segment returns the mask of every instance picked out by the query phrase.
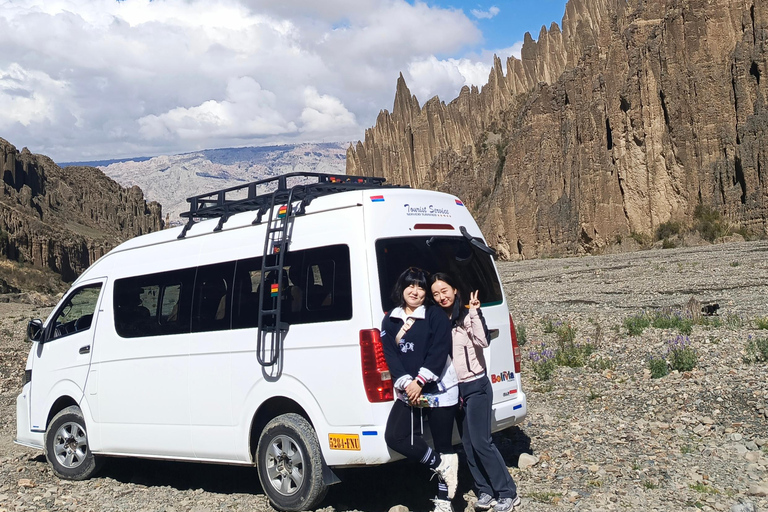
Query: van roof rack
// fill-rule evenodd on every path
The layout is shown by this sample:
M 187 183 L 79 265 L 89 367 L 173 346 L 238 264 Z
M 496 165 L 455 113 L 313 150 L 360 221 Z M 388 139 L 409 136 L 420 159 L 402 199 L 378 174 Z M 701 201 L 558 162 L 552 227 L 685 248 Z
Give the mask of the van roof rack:
M 190 205 L 189 211 L 181 213 L 181 217 L 191 219 L 228 217 L 234 214 L 249 211 L 262 211 L 274 204 L 285 204 L 290 196 L 292 201 L 301 201 L 304 207 L 314 198 L 345 191 L 400 186 L 383 184 L 387 180 L 382 177 L 372 177 L 329 174 L 314 172 L 294 172 L 187 198 Z M 291 185 L 292 180 L 297 183 Z

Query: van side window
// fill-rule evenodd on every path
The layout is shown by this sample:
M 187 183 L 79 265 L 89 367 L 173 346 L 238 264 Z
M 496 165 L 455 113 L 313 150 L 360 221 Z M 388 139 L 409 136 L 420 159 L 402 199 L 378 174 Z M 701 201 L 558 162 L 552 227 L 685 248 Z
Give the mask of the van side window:
M 264 294 L 263 301 L 266 308 L 275 307 L 277 299 L 281 301 L 281 311 L 283 320 L 290 324 L 297 324 L 346 320 L 352 318 L 351 283 L 349 249 L 345 244 L 321 248 L 295 251 L 291 251 L 285 254 L 282 293 L 279 298 L 271 296 L 270 285 L 276 282 L 276 278 L 268 275 L 266 279 L 266 290 L 260 290 L 261 276 L 261 257 L 238 261 L 235 272 L 232 327 L 236 329 L 258 327 L 258 311 L 260 294 Z
M 284 316 L 289 323 L 296 324 L 348 320 L 352 317 L 351 275 L 349 249 L 345 244 L 286 253 L 286 264 L 288 268 L 289 284 L 288 288 L 290 307 L 283 306 Z
M 270 285 L 276 283 L 276 274 L 266 276 L 266 289 L 260 290 L 262 261 L 260 257 L 117 280 L 114 286 L 114 309 L 115 329 L 121 337 L 128 338 L 258 327 L 258 312 L 260 295 L 264 294 L 264 308 L 275 308 L 277 300 L 281 301 L 282 320 L 290 324 L 298 324 L 347 320 L 352 318 L 352 302 L 349 248 L 343 244 L 328 247 L 288 252 L 285 256 L 281 297 L 273 297 Z
M 198 267 L 195 283 L 192 316 L 192 332 L 203 332 L 230 329 L 233 281 L 235 268 L 235 261 Z
M 192 302 L 192 292 L 195 276 L 195 268 L 128 278 L 116 280 L 114 287 L 114 309 L 115 329 L 120 337 L 129 338 L 185 333 L 190 332 L 190 314 Z
M 101 288 L 101 284 L 87 285 L 73 292 L 65 303 L 57 313 L 52 322 L 52 329 L 51 338 L 57 338 L 65 336 L 90 329 Z

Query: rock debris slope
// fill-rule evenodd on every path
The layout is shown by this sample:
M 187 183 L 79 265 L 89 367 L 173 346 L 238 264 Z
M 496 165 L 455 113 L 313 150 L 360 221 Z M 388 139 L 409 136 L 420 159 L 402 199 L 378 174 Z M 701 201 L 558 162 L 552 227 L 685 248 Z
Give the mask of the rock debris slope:
M 647 512 L 768 510 L 768 363 L 745 363 L 749 336 L 768 339 L 768 329 L 758 329 L 754 320 L 768 316 L 768 242 L 745 242 L 695 248 L 645 251 L 603 256 L 500 263 L 500 274 L 518 330 L 525 326 L 527 343 L 523 346 L 523 387 L 528 396 L 528 416 L 523 424 L 495 436 L 523 498 L 524 512 L 604 511 L 640 511 Z M 15 400 L 19 390 L 29 345 L 22 340 L 27 319 L 47 312 L 32 305 L 0 302 L 0 493 L 0 511 L 82 511 L 105 512 L 174 511 L 271 511 L 253 468 L 121 459 L 109 460 L 98 477 L 84 482 L 62 481 L 53 476 L 40 452 L 12 444 L 15 428 Z M 342 471 L 342 483 L 332 486 L 321 511 L 386 512 L 397 504 L 417 512 L 431 511 L 434 483 L 428 484 L 429 473 L 418 465 L 398 463 L 372 468 Z M 669 340 L 679 335 L 675 329 L 648 328 L 640 335 L 630 336 L 624 327 L 624 318 L 664 308 L 681 310 L 692 296 L 703 303 L 716 301 L 721 307 L 708 325 L 695 325 L 688 338 L 699 356 L 696 368 L 652 380 L 647 367 L 648 356 L 662 356 Z M 595 350 L 582 368 L 558 367 L 549 380 L 536 380 L 529 355 L 541 342 L 556 346 L 555 334 L 544 328 L 550 323 L 572 327 L 577 344 L 593 343 Z M 462 512 L 473 500 L 468 471 L 462 471 L 454 509 Z
M 536 42 L 527 33 L 520 58 L 496 59 L 486 86 L 463 88 L 457 98 L 446 104 L 435 96 L 422 105 L 399 77 L 392 112 L 382 111 L 361 142 L 348 148 L 347 174 L 383 175 L 394 182 L 449 191 L 460 196 L 480 219 L 482 231 L 503 257 L 513 259 L 542 255 L 597 253 L 633 233 L 651 235 L 660 224 L 671 221 L 691 224 L 698 203 L 715 209 L 734 225 L 763 236 L 768 230 L 768 184 L 766 151 L 768 3 L 757 0 L 673 0 L 665 2 L 634 0 L 569 0 L 561 26 L 543 27 Z

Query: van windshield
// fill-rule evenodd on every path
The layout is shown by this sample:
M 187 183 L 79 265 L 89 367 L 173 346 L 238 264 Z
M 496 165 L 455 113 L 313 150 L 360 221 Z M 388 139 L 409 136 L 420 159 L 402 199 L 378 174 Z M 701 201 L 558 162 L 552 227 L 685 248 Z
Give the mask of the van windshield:
M 389 312 L 394 306 L 391 297 L 391 293 L 398 276 L 406 269 L 411 266 L 422 268 L 430 273 L 443 272 L 454 278 L 463 297 L 468 297 L 470 291 L 479 290 L 479 297 L 484 307 L 499 304 L 503 301 L 502 289 L 491 256 L 469 243 L 468 239 L 461 237 L 437 237 L 423 236 L 380 239 L 376 241 L 376 250 L 382 308 Z

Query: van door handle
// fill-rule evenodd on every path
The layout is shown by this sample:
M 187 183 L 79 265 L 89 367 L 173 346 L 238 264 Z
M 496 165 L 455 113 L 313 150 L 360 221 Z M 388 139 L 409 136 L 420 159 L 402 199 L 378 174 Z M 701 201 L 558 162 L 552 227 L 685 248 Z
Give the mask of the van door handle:
M 80 354 L 86 354 L 90 352 L 91 347 L 92 346 L 88 345 L 80 348 L 79 351 Z
M 499 329 L 491 329 L 489 332 L 491 341 L 492 340 L 495 339 L 499 336 Z

